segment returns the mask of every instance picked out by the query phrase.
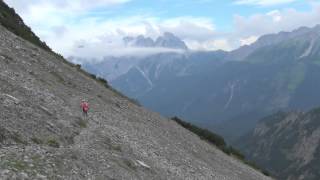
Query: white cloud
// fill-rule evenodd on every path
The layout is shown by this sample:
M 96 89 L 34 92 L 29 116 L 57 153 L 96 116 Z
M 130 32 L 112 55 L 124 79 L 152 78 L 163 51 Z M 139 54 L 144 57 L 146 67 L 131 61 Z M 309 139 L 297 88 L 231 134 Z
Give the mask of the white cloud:
M 188 47 L 192 47 L 192 49 L 199 50 L 232 50 L 233 48 L 228 40 L 229 39 L 224 38 L 216 39 L 217 38 L 213 38 L 205 41 L 189 40 L 186 40 L 186 45 L 187 43 Z
M 281 11 L 280 13 L 278 10 L 274 10 L 269 12 L 265 15 L 271 16 L 269 17 L 273 17 L 272 18 L 274 22 L 280 22 L 282 19 Z
M 145 15 L 108 19 L 98 18 L 90 15 L 92 9 L 128 2 L 129 0 L 83 0 L 73 1 L 57 0 L 55 1 L 39 0 L 22 1 L 18 0 L 6 0 L 10 5 L 14 7 L 23 18 L 27 24 L 31 26 L 34 31 L 51 47 L 56 51 L 66 56 L 72 55 L 76 52 L 76 48 L 80 41 L 88 47 L 93 45 L 91 43 L 100 44 L 97 48 L 104 48 L 107 54 L 114 51 L 109 49 L 116 49 L 123 48 L 121 42 L 123 36 L 136 36 L 141 34 L 155 38 L 161 35 L 165 32 L 171 32 L 188 42 L 196 41 L 199 46 L 192 46 L 192 43 L 188 43 L 191 49 L 212 49 L 209 42 L 213 41 L 216 35 L 215 26 L 211 19 L 207 18 L 187 16 L 165 19 L 161 19 L 151 16 L 143 16 Z M 225 47 L 219 47 L 215 45 L 215 49 L 222 49 Z M 103 46 L 103 44 L 108 44 L 108 46 Z M 95 53 L 95 55 L 102 53 Z
M 205 40 L 209 37 L 211 37 L 216 34 L 215 31 L 215 26 L 213 22 L 209 18 L 205 18 L 185 17 L 177 17 L 179 18 L 174 18 L 162 21 L 160 24 L 160 28 L 164 30 L 162 31 L 167 31 L 172 32 L 179 35 L 180 38 L 186 39 L 190 39 Z
M 296 1 L 298 0 L 235 0 L 235 4 L 244 5 L 253 5 L 266 6 L 270 6 L 289 3 Z
M 249 37 L 240 39 L 240 43 L 242 45 L 240 46 L 249 45 L 255 42 L 258 38 L 257 36 L 251 36 Z
M 72 11 L 72 13 L 78 12 L 80 11 L 89 10 L 93 8 L 100 7 L 106 7 L 119 4 L 125 3 L 131 1 L 129 0 L 56 0 L 52 1 L 44 0 L 30 0 L 26 1 L 16 0 L 5 0 L 5 2 L 12 6 L 20 12 L 25 12 L 31 10 L 28 8 L 32 8 L 34 6 L 49 6 L 55 9 L 58 9 L 68 11 L 66 10 Z
M 136 50 L 140 53 L 142 52 L 133 48 L 126 50 L 122 41 L 123 36 L 134 36 L 143 35 L 155 38 L 168 31 L 177 35 L 186 41 L 193 40 L 202 43 L 208 40 L 208 38 L 213 38 L 215 34 L 213 23 L 206 19 L 202 18 L 182 17 L 163 20 L 154 17 L 142 16 L 135 16 L 133 17 L 121 18 L 112 20 L 108 19 L 107 20 L 95 18 L 84 18 L 74 23 L 58 23 L 60 19 L 53 21 L 50 26 L 44 27 L 42 26 L 35 30 L 54 50 L 66 56 L 71 56 L 77 54 L 82 54 L 86 52 L 95 57 L 103 55 L 120 54 L 121 51 L 128 53 Z M 160 50 L 152 51 L 149 49 L 144 49 L 148 52 L 157 52 Z M 77 48 L 80 46 L 84 46 L 84 48 Z M 221 49 L 223 47 L 217 47 L 217 49 Z M 93 51 L 94 47 L 97 49 Z M 197 48 L 191 46 L 191 48 Z M 86 50 L 87 48 L 91 50 Z
M 312 11 L 300 11 L 293 9 L 276 9 L 263 14 L 256 14 L 249 16 L 234 15 L 234 20 L 232 32 L 219 32 L 212 19 L 205 17 L 197 17 L 187 16 L 162 19 L 148 15 L 142 15 L 126 17 L 111 18 L 107 19 L 99 16 L 94 16 L 90 15 L 95 8 L 108 7 L 125 3 L 131 0 L 79 0 L 77 1 L 57 0 L 49 2 L 46 0 L 30 0 L 26 1 L 16 0 L 6 0 L 10 5 L 15 7 L 18 12 L 32 29 L 56 51 L 66 56 L 79 55 L 96 57 L 114 54 L 118 55 L 122 53 L 129 54 L 135 51 L 139 54 L 143 54 L 142 50 L 148 53 L 152 52 L 167 51 L 167 49 L 158 49 L 154 51 L 147 49 L 136 49 L 134 48 L 126 49 L 122 43 L 122 37 L 127 36 L 132 36 L 143 35 L 155 38 L 168 30 L 184 40 L 191 49 L 202 50 L 218 50 L 216 49 L 231 50 L 243 45 L 254 43 L 259 36 L 270 33 L 275 33 L 281 31 L 290 31 L 301 26 L 313 26 L 320 22 L 320 3 L 312 3 Z M 291 2 L 293 0 L 239 0 L 235 2 L 241 4 L 272 5 Z
M 256 36 L 258 37 L 262 35 L 272 33 L 276 33 L 282 31 L 291 31 L 300 27 L 305 26 L 312 27 L 316 25 L 320 22 L 320 3 L 312 3 L 312 11 L 298 11 L 294 9 L 275 10 L 264 14 L 257 14 L 247 17 L 235 15 L 234 20 L 235 36 L 243 37 Z

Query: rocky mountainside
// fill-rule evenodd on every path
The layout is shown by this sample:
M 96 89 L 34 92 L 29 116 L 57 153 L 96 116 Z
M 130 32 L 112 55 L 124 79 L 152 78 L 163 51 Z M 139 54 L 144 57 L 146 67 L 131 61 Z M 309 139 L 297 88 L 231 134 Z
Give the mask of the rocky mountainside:
M 320 177 L 319 169 L 320 161 L 320 124 L 319 120 L 320 116 L 320 108 L 314 109 L 308 112 L 280 112 L 262 119 L 262 120 L 253 131 L 240 139 L 237 144 L 249 158 L 253 159 L 261 166 L 267 169 L 279 179 L 288 180 L 318 180 Z
M 226 155 L 215 147 L 202 140 L 197 136 L 183 128 L 175 122 L 162 117 L 158 114 L 146 110 L 142 107 L 138 106 L 108 87 L 103 80 L 95 79 L 77 66 L 70 64 L 52 52 L 46 51 L 13 34 L 0 25 L 0 98 L 1 102 L 0 123 L 0 179 L 119 179 L 228 179 L 233 180 L 242 179 L 246 180 L 269 179 L 236 159 Z M 82 117 L 79 107 L 80 99 L 87 99 L 91 107 L 88 118 Z
M 199 53 L 191 52 L 189 53 L 163 53 L 150 56 L 140 60 L 137 64 L 129 69 L 128 72 L 111 81 L 111 84 L 130 97 L 137 99 L 149 108 L 160 112 L 164 115 L 181 115 L 180 111 L 182 110 L 177 107 L 172 109 L 174 102 L 177 105 L 181 104 L 181 100 L 186 94 L 181 93 L 180 88 L 184 87 L 185 93 L 192 91 L 196 88 L 197 81 L 200 80 L 203 75 L 203 71 L 200 71 L 199 66 L 213 69 L 222 64 L 219 57 L 224 56 L 224 53 L 214 52 L 197 52 Z M 168 111 L 164 110 L 161 106 L 165 107 L 168 102 Z M 166 101 L 171 98 L 178 100 L 176 101 Z M 192 88 L 190 83 L 194 83 L 194 87 Z M 183 85 L 178 88 L 177 84 Z M 154 96 L 155 97 L 144 97 L 147 96 Z M 157 99 L 156 103 L 153 102 Z
M 152 63 L 158 63 L 158 66 L 163 66 L 159 64 L 166 64 L 161 60 L 172 61 L 173 59 L 178 60 L 182 60 L 186 58 L 186 54 L 194 54 L 188 51 L 187 52 L 188 48 L 184 42 L 180 39 L 171 33 L 166 32 L 163 36 L 158 37 L 155 41 L 149 37 L 145 37 L 142 35 L 136 37 L 132 37 L 128 36 L 123 38 L 123 41 L 126 47 L 140 48 L 141 51 L 148 49 L 149 50 L 160 48 L 154 52 L 147 55 L 139 55 L 133 54 L 133 55 L 111 56 L 113 55 L 103 57 L 102 60 L 91 61 L 85 58 L 77 57 L 78 56 L 67 57 L 70 61 L 80 63 L 84 69 L 92 73 L 105 78 L 110 82 L 127 73 L 131 70 L 136 70 L 140 62 L 153 61 Z M 206 54 L 211 54 L 209 53 L 203 53 Z
M 250 54 L 259 49 L 268 46 L 272 46 L 283 42 L 292 39 L 301 39 L 299 40 L 305 39 L 308 41 L 314 41 L 320 29 L 320 25 L 318 25 L 311 29 L 306 27 L 302 27 L 295 30 L 291 32 L 281 32 L 277 34 L 268 34 L 261 37 L 255 42 L 252 44 L 243 46 L 231 52 L 230 53 L 226 58 L 226 59 L 235 60 L 245 60 Z
M 103 57 L 105 58 L 101 61 L 95 62 L 90 62 L 86 59 L 82 59 L 78 57 L 71 57 L 67 58 L 71 61 L 75 61 L 74 60 L 82 62 L 82 67 L 87 70 L 87 71 L 99 76 L 102 77 L 106 78 L 108 81 L 112 81 L 116 79 L 120 76 L 126 73 L 133 67 L 140 62 L 144 58 L 132 56 L 123 56 L 121 57 Z
M 209 127 L 232 140 L 244 134 L 254 127 L 257 120 L 278 110 L 299 109 L 307 110 L 320 105 L 319 87 L 320 65 L 320 25 L 313 28 L 300 28 L 292 32 L 284 32 L 263 36 L 255 43 L 231 52 L 217 52 L 205 53 L 201 52 L 190 54 L 185 53 L 179 56 L 187 58 L 173 59 L 172 63 L 166 66 L 162 65 L 169 60 L 166 56 L 162 56 L 162 60 L 153 57 L 145 58 L 133 67 L 126 73 L 111 81 L 117 89 L 133 98 L 137 98 L 145 106 L 166 116 L 173 116 L 177 115 L 201 126 Z M 237 55 L 240 59 L 231 59 Z

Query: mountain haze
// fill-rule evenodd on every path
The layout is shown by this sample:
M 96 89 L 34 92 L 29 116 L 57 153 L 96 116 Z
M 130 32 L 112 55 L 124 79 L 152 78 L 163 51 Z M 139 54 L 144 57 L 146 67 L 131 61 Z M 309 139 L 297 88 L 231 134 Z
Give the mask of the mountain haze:
M 143 108 L 135 104 L 109 87 L 103 79 L 98 79 L 82 70 L 77 66 L 70 63 L 48 49 L 44 49 L 37 46 L 40 41 L 34 42 L 24 36 L 20 37 L 7 30 L 7 26 L 0 25 L 0 98 L 1 102 L 0 125 L 0 179 L 115 179 L 215 179 L 242 180 L 270 179 L 234 158 L 225 154 L 175 122 Z M 91 108 L 87 119 L 82 117 L 79 107 L 81 99 L 88 100 Z M 1 1 L 0 7 L 8 10 L 8 7 Z M 24 30 L 23 21 L 18 22 Z M 22 30 L 20 26 L 15 26 L 18 30 Z
M 309 109 L 320 105 L 319 95 L 320 85 L 318 78 L 320 70 L 319 62 L 320 56 L 320 25 L 312 28 L 303 27 L 291 32 L 281 32 L 277 34 L 266 35 L 261 37 L 253 44 L 230 52 L 217 51 L 209 52 L 198 52 L 190 51 L 183 53 L 161 53 L 137 59 L 126 71 L 111 79 L 111 84 L 125 94 L 140 101 L 145 106 L 166 116 L 172 116 L 176 115 L 202 126 L 209 127 L 232 139 L 239 137 L 254 127 L 257 119 L 279 110 L 298 109 Z M 93 73 L 103 71 L 103 65 L 84 65 L 92 68 L 85 68 Z M 107 64 L 112 61 L 102 61 Z M 121 57 L 117 62 L 121 63 Z

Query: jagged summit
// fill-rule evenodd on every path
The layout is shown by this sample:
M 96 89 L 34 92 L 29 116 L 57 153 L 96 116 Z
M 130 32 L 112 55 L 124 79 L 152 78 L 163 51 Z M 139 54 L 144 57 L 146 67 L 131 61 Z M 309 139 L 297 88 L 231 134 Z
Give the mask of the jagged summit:
M 124 37 L 123 40 L 124 41 L 126 45 L 140 47 L 154 47 L 155 45 L 154 41 L 150 38 L 146 38 L 142 35 L 137 36 L 136 38 L 128 36 L 129 37 Z
M 158 37 L 156 41 L 155 40 L 155 45 L 157 46 L 170 48 L 183 49 L 185 50 L 188 49 L 188 48 L 182 40 L 177 37 L 173 34 L 168 32 L 165 32 L 163 35 L 163 36 Z
M 32 44 L 32 40 L 24 37 L 27 41 L 17 36 L 0 25 L 0 136 L 0 179 L 8 180 L 15 179 L 52 179 L 56 180 L 71 179 L 214 179 L 218 180 L 223 179 L 231 180 L 238 179 L 251 180 L 262 179 L 269 179 L 236 159 L 227 155 L 180 126 L 176 123 L 135 104 L 125 97 L 107 87 L 103 79 L 97 79 L 53 53 Z M 88 119 L 83 118 L 79 109 L 80 99 L 88 99 L 91 108 Z
M 255 180 L 268 178 L 237 160 L 228 156 L 213 146 L 204 141 L 200 140 L 197 136 L 171 121 L 134 104 L 127 99 L 114 92 L 70 64 L 48 52 L 37 47 L 16 36 L 0 26 L 0 97 L 1 101 L 0 136 L 0 179 L 126 179 L 234 179 Z M 91 105 L 88 120 L 82 119 L 79 107 L 79 103 L 83 98 L 87 99 Z
M 124 43 L 129 46 L 140 47 L 160 47 L 167 48 L 180 49 L 187 50 L 188 48 L 184 42 L 179 38 L 172 33 L 168 32 L 166 32 L 162 35 L 164 36 L 159 36 L 155 41 L 149 37 L 145 37 L 142 35 L 135 37 L 128 36 L 123 38 Z

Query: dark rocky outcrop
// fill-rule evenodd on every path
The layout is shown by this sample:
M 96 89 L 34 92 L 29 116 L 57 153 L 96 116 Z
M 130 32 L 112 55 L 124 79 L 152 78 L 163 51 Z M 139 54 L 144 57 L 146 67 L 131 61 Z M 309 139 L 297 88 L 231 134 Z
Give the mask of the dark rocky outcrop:
M 261 121 L 253 131 L 245 136 L 238 140 L 237 145 L 248 157 L 256 162 L 261 166 L 271 172 L 276 177 L 279 179 L 288 180 L 318 180 L 320 176 L 318 168 L 320 164 L 320 108 L 305 112 L 298 111 L 292 112 L 279 112 L 263 119 Z

